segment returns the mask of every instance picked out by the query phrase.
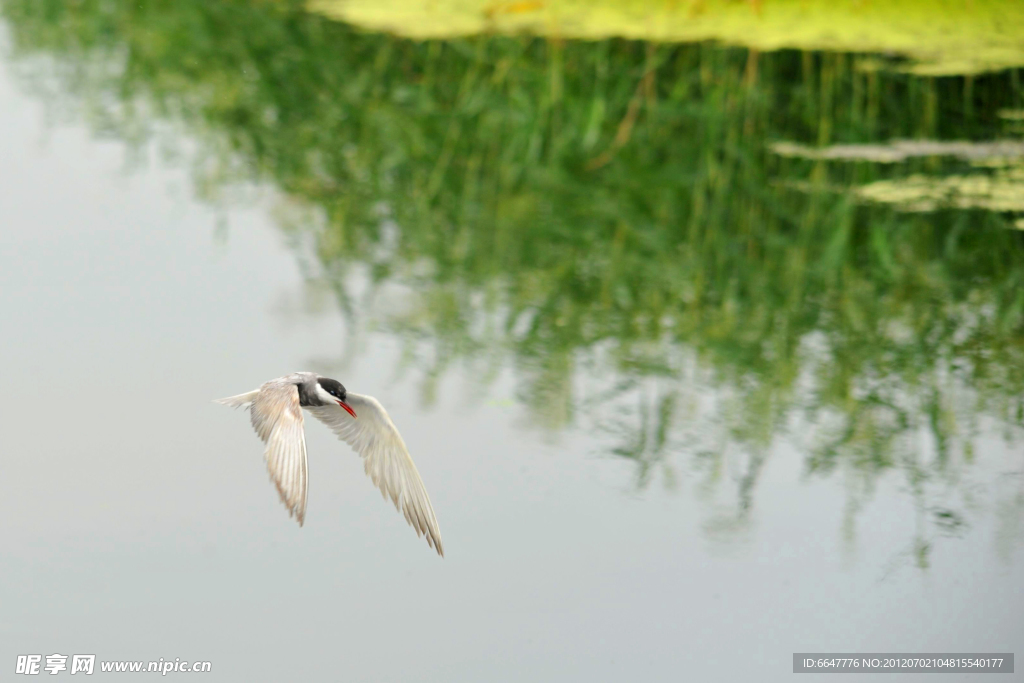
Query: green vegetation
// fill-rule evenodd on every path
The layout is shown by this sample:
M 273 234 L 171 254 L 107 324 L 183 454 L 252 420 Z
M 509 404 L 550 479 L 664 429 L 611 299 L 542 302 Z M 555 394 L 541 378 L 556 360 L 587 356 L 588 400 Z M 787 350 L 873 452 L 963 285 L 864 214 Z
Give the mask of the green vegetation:
M 624 38 L 671 42 L 713 41 L 765 51 L 787 49 L 895 53 L 912 60 L 906 67 L 917 73 L 935 75 L 964 74 L 1024 66 L 1024 4 L 1008 0 L 889 0 L 880 3 L 866 0 L 591 0 L 582 3 L 569 0 L 308 0 L 310 9 L 364 28 L 415 38 L 447 38 L 491 33 L 508 34 L 528 33 L 555 39 L 589 39 Z
M 114 0 L 4 0 L 2 10 L 27 79 L 75 93 L 98 131 L 142 140 L 154 120 L 174 120 L 203 142 L 196 181 L 209 194 L 237 179 L 269 182 L 289 198 L 280 216 L 312 278 L 329 286 L 348 315 L 405 341 L 408 362 L 423 373 L 427 400 L 449 368 L 467 366 L 482 383 L 511 368 L 532 421 L 552 430 L 584 420 L 614 434 L 617 454 L 635 460 L 641 485 L 659 471 L 671 482 L 681 454 L 712 483 L 724 475 L 726 458 L 741 458 L 738 520 L 746 514 L 761 466 L 779 435 L 801 424 L 809 473 L 845 472 L 854 498 L 868 494 L 877 475 L 901 467 L 918 504 L 947 520 L 952 496 L 946 488 L 972 458 L 981 420 L 997 420 L 1014 440 L 1024 424 L 1024 234 L 1016 228 L 1021 207 L 949 202 L 934 194 L 914 212 L 876 200 L 868 189 L 971 176 L 1021 186 L 1017 172 L 956 156 L 910 155 L 891 163 L 778 155 L 770 145 L 884 144 L 894 139 L 991 141 L 1012 133 L 1024 101 L 1019 70 L 971 77 L 925 77 L 890 68 L 882 57 L 609 40 L 585 42 L 497 36 L 423 42 L 355 30 L 288 2 L 201 0 L 143 3 Z M 369 274 L 374 292 L 357 302 L 350 291 L 353 271 Z M 921 433 L 930 434 L 935 448 L 921 448 Z

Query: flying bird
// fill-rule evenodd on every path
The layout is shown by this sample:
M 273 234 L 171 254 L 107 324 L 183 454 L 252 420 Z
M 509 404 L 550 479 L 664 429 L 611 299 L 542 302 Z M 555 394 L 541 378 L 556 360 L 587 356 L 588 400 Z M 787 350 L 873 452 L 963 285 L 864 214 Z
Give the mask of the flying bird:
M 252 424 L 257 434 L 266 444 L 265 457 L 270 475 L 290 516 L 295 515 L 300 526 L 304 523 L 307 498 L 307 459 L 302 408 L 306 409 L 327 426 L 363 458 L 365 471 L 386 498 L 390 498 L 419 536 L 424 536 L 429 546 L 443 557 L 443 549 L 438 525 L 426 489 L 402 438 L 383 406 L 373 397 L 348 392 L 339 381 L 308 372 L 298 372 L 267 381 L 256 390 L 214 401 L 232 407 L 249 407 Z

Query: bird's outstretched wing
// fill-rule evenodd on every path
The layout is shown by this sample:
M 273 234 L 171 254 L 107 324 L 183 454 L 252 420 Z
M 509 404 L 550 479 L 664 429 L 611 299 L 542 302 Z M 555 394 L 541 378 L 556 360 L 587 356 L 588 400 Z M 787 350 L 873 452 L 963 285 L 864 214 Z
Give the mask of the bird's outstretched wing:
M 389 497 L 419 535 L 425 536 L 427 543 L 443 557 L 443 548 L 437 521 L 425 487 L 402 438 L 382 405 L 375 398 L 348 392 L 346 400 L 358 416 L 354 419 L 338 405 L 308 407 L 309 411 L 333 430 L 338 437 L 347 443 L 363 458 L 365 471 L 385 497 Z
M 301 527 L 304 521 L 307 499 L 307 458 L 304 434 L 304 424 L 297 387 L 294 383 L 278 380 L 272 380 L 261 387 L 251 403 L 250 410 L 252 424 L 260 438 L 266 443 L 265 457 L 270 475 L 290 516 L 294 513 Z

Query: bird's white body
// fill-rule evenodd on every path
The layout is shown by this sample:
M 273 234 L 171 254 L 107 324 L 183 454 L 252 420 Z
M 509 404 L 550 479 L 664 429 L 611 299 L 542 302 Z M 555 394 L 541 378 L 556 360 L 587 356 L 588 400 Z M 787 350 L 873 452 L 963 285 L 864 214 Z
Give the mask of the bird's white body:
M 265 457 L 270 474 L 286 507 L 303 525 L 307 498 L 307 464 L 302 407 L 308 410 L 347 443 L 363 458 L 365 470 L 386 498 L 390 498 L 418 534 L 425 536 L 427 543 L 443 557 L 443 548 L 435 515 L 424 485 L 402 438 L 383 406 L 373 397 L 350 393 L 337 381 L 309 372 L 299 372 L 268 381 L 256 390 L 215 401 L 233 407 L 249 406 L 253 427 L 266 445 Z

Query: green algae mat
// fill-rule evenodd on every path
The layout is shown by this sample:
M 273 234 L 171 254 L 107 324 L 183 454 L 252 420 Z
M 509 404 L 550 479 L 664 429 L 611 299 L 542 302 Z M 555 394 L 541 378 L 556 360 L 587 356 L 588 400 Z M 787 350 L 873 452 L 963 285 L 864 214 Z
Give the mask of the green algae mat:
M 308 8 L 361 27 L 414 38 L 449 38 L 489 33 L 524 34 L 554 38 L 595 40 L 616 37 L 664 42 L 718 41 L 726 45 L 747 47 L 765 51 L 783 49 L 892 53 L 908 59 L 906 68 L 920 74 L 967 74 L 1024 65 L 1024 3 L 1011 0 L 728 0 L 653 0 L 648 2 L 610 0 L 311 0 Z

